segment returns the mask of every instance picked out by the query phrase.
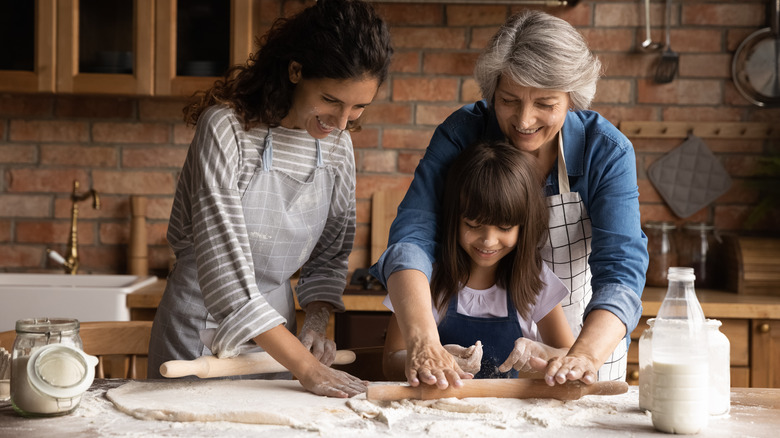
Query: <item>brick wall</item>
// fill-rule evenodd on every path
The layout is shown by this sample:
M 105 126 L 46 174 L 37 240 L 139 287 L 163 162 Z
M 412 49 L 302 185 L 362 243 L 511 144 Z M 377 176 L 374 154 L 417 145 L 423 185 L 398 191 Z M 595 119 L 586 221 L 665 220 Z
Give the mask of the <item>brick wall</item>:
M 46 247 L 64 254 L 70 227 L 70 194 L 74 178 L 85 188 L 94 187 L 101 195 L 102 208 L 94 211 L 88 202 L 80 203 L 79 239 L 82 271 L 126 273 L 126 253 L 129 234 L 129 195 L 148 196 L 148 237 L 151 269 L 163 276 L 171 257 L 164 238 L 176 180 L 193 132 L 182 123 L 181 112 L 185 99 L 168 98 L 1 94 L 0 105 L 0 271 L 31 271 L 57 268 L 46 257 Z M 549 8 L 545 10 L 568 20 L 582 32 L 607 68 L 601 81 L 593 107 L 617 125 L 622 121 L 762 121 L 780 125 L 780 109 L 762 109 L 748 103 L 736 90 L 730 78 L 731 58 L 739 43 L 752 32 L 768 25 L 765 0 L 690 0 L 674 2 L 672 48 L 680 54 L 680 75 L 672 84 L 658 85 L 651 80 L 658 55 L 636 51 L 644 37 L 642 1 L 590 0 L 571 8 Z M 376 3 L 390 24 L 396 52 L 390 78 L 365 114 L 364 130 L 354 136 L 358 178 L 358 235 L 351 261 L 352 269 L 369 265 L 370 197 L 375 190 L 406 187 L 436 125 L 458 106 L 480 98 L 470 72 L 481 48 L 505 18 L 522 6 L 484 5 Z M 635 139 L 643 220 L 709 221 L 725 231 L 744 232 L 744 220 L 760 195 L 747 184 L 756 170 L 757 159 L 777 146 L 769 140 L 705 140 L 735 180 L 732 189 L 713 204 L 685 220 L 674 217 L 646 177 L 647 165 L 681 143 L 681 139 Z M 299 0 L 263 0 L 263 14 L 286 14 L 301 7 Z M 663 1 L 650 2 L 654 41 L 663 40 Z M 757 226 L 758 231 L 776 233 L 777 214 Z

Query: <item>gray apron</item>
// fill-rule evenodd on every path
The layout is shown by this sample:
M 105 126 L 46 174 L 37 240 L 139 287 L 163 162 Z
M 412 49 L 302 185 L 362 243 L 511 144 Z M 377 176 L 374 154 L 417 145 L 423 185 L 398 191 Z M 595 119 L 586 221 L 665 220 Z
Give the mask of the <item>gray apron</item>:
M 579 193 L 570 191 L 561 131 L 558 135 L 558 170 L 559 194 L 547 197 L 547 202 L 549 213 L 549 228 L 548 239 L 541 251 L 543 259 L 570 291 L 570 295 L 561 302 L 565 315 L 575 337 L 581 332 L 585 308 L 592 298 L 591 273 L 588 262 L 591 251 L 591 243 L 592 235 L 591 220 Z M 627 361 L 627 346 L 625 341 L 621 341 L 610 357 L 598 371 L 598 380 L 625 380 Z
M 268 303 L 287 320 L 286 328 L 295 334 L 297 328 L 295 305 L 290 279 L 309 258 L 327 222 L 335 179 L 334 171 L 323 164 L 320 142 L 316 139 L 317 166 L 308 181 L 300 181 L 273 167 L 273 144 L 270 128 L 265 141 L 261 168 L 256 170 L 242 195 L 243 213 L 251 251 L 256 283 L 260 292 Z M 156 373 L 162 361 L 176 359 L 191 360 L 211 353 L 209 346 L 202 342 L 200 334 L 216 327 L 217 323 L 205 307 L 199 284 L 194 252 L 191 248 L 177 255 L 176 264 L 169 275 L 166 289 L 156 314 L 149 356 L 149 371 Z

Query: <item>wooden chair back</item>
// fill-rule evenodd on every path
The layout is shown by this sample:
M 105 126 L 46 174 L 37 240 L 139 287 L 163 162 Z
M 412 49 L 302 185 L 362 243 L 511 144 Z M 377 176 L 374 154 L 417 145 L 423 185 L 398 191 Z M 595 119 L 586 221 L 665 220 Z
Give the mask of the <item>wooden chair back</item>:
M 83 350 L 88 354 L 98 357 L 99 362 L 96 367 L 95 378 L 120 378 L 141 379 L 146 377 L 146 360 L 152 325 L 152 321 L 106 321 L 102 322 L 81 322 L 79 332 L 83 345 Z M 0 333 L 0 346 L 11 352 L 16 334 L 14 330 Z

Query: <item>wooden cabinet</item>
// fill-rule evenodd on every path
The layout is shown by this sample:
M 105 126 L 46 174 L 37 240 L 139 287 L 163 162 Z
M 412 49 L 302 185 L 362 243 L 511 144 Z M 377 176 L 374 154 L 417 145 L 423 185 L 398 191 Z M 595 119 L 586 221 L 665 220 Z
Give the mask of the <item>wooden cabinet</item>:
M 153 90 L 153 30 L 154 0 L 58 0 L 57 13 L 57 24 L 56 91 L 63 93 L 90 93 L 151 95 Z
M 757 319 L 752 321 L 751 330 L 752 337 L 751 348 L 751 354 L 753 361 L 751 384 L 752 387 L 765 387 L 780 388 L 780 320 Z
M 5 2 L 0 5 L 0 16 L 13 17 L 0 35 L 9 34 L 3 41 L 33 41 L 26 44 L 5 44 L 2 51 L 5 62 L 0 62 L 0 91 L 143 95 L 188 96 L 198 90 L 206 89 L 232 65 L 245 62 L 253 48 L 256 5 L 260 0 L 189 0 L 180 2 L 176 0 L 36 0 L 32 2 Z
M 56 0 L 34 0 L 36 1 L 8 2 L 0 2 L 0 34 L 2 43 L 0 46 L 0 91 L 31 92 L 55 92 L 55 84 L 56 34 Z
M 244 63 L 253 49 L 254 32 L 253 27 L 253 0 L 199 0 L 189 3 L 186 10 L 179 8 L 176 0 L 156 0 L 155 89 L 154 94 L 188 96 L 198 90 L 206 89 L 231 65 Z M 213 30 L 209 32 L 203 32 L 206 25 Z

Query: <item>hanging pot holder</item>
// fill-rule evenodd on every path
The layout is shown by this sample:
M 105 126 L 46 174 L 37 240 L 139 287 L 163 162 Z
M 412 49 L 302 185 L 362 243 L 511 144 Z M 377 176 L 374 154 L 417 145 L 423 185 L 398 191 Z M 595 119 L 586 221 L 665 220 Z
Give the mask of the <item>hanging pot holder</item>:
M 728 190 L 731 186 L 731 178 L 723 166 L 700 138 L 690 134 L 685 142 L 656 161 L 648 169 L 648 177 L 673 212 L 680 218 L 687 218 L 708 205 Z

